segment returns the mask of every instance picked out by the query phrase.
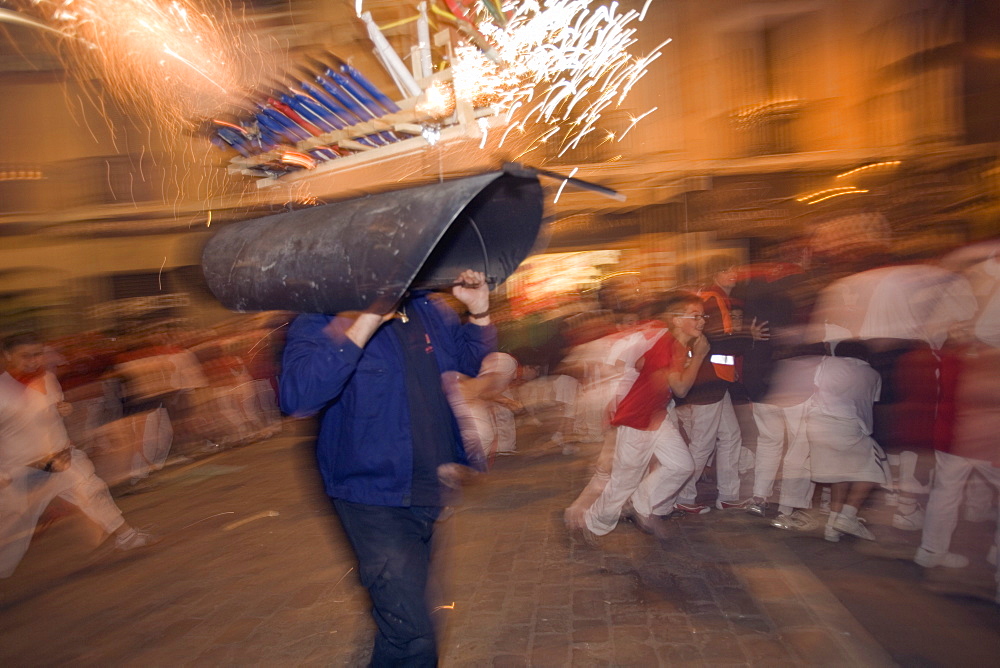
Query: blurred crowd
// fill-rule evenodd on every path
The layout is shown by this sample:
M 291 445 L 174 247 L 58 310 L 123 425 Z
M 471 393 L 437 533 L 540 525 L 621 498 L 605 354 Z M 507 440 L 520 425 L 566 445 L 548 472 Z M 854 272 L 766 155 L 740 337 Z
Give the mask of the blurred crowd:
M 96 331 L 46 341 L 45 367 L 55 375 L 72 410 L 64 419 L 70 441 L 89 456 L 100 477 L 112 485 L 124 482 L 135 483 L 162 467 L 170 457 L 191 457 L 211 453 L 224 448 L 248 444 L 279 432 L 282 424 L 275 396 L 284 319 L 274 315 L 226 323 L 213 328 L 147 327 L 144 332 L 114 336 Z
M 513 430 L 499 427 L 516 417 L 524 428 L 544 427 L 533 451 L 577 455 L 583 443 L 602 443 L 591 482 L 565 514 L 568 526 L 588 540 L 614 529 L 619 519 L 632 520 L 647 533 L 660 533 L 666 516 L 739 511 L 756 515 L 776 529 L 808 533 L 835 543 L 843 537 L 910 545 L 905 555 L 926 568 L 964 569 L 974 562 L 995 566 L 1000 534 L 996 529 L 1000 483 L 1000 388 L 1000 242 L 985 242 L 942 256 L 897 261 L 882 249 L 860 248 L 822 256 L 790 243 L 777 250 L 772 262 L 742 264 L 724 253 L 706 259 L 700 279 L 666 293 L 650 293 L 639 274 L 627 277 L 586 298 L 524 318 L 496 313 L 505 370 L 501 383 L 490 388 L 480 419 L 488 456 L 517 452 Z M 689 389 L 666 391 L 662 415 L 648 414 L 636 430 L 634 393 L 660 392 L 654 377 L 643 378 L 643 365 L 662 364 L 663 375 L 672 368 L 656 345 L 671 337 L 677 380 L 694 360 L 699 368 Z M 993 537 L 961 546 L 951 541 L 960 520 L 979 523 L 976 533 Z M 710 345 L 702 361 L 695 352 L 701 335 Z
M 45 342 L 36 332 L 22 331 L 5 336 L 2 347 L 4 367 L 0 375 L 0 578 L 10 577 L 18 567 L 35 533 L 66 512 L 64 506 L 49 504 L 60 498 L 91 520 L 114 550 L 125 551 L 151 546 L 160 540 L 154 533 L 131 526 L 110 494 L 109 486 L 136 484 L 167 463 L 214 452 L 224 447 L 246 444 L 278 433 L 282 424 L 276 401 L 277 364 L 284 321 L 278 316 L 265 316 L 201 331 L 173 328 L 156 321 L 146 329 L 117 338 L 97 331 Z
M 1000 242 L 983 242 L 940 257 L 898 260 L 869 248 L 823 255 L 789 242 L 764 262 L 746 264 L 723 252 L 703 259 L 699 278 L 665 292 L 650 290 L 639 272 L 624 272 L 594 292 L 570 295 L 530 314 L 514 313 L 509 301 L 493 309 L 501 350 L 486 357 L 478 376 L 444 379 L 465 440 L 492 464 L 497 456 L 596 453 L 593 478 L 565 514 L 568 527 L 589 542 L 613 530 L 623 518 L 651 535 L 667 531 L 665 517 L 716 512 L 748 512 L 777 530 L 806 533 L 837 543 L 842 537 L 879 542 L 889 532 L 909 543 L 908 557 L 927 568 L 965 569 L 974 561 L 996 565 L 1000 534 L 996 527 L 1000 478 L 1000 270 Z M 88 456 L 99 478 L 110 485 L 138 482 L 174 457 L 191 457 L 269 437 L 283 428 L 275 393 L 287 313 L 246 317 L 206 330 L 152 327 L 144 333 L 113 337 L 97 331 L 46 342 L 41 367 L 61 386 L 62 400 L 52 399 L 64 421 L 69 444 Z M 979 523 L 977 533 L 993 537 L 960 545 L 952 541 L 959 521 Z

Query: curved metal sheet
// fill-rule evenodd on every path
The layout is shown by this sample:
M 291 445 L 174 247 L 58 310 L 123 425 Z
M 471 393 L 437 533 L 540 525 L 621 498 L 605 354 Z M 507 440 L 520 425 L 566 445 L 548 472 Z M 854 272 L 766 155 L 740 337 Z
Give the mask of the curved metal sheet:
M 494 286 L 504 281 L 530 252 L 540 229 L 543 210 L 543 192 L 537 178 L 525 178 L 497 172 L 399 190 L 246 221 L 223 228 L 206 244 L 201 263 L 209 288 L 225 307 L 238 311 L 281 310 L 330 314 L 347 310 L 389 310 L 410 288 L 448 286 L 466 267 L 485 272 Z

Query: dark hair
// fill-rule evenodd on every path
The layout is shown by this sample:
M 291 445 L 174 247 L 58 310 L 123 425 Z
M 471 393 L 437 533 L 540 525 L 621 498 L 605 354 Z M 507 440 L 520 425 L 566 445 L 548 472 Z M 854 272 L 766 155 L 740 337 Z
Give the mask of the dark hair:
M 721 254 L 719 255 L 714 255 L 708 258 L 705 263 L 705 271 L 707 276 L 712 277 L 719 273 L 726 271 L 734 267 L 739 263 L 734 256 Z
M 3 351 L 7 353 L 11 352 L 17 347 L 25 345 L 43 344 L 43 340 L 34 332 L 27 331 L 17 333 L 6 337 L 3 341 Z
M 837 357 L 848 357 L 858 359 L 867 362 L 869 361 L 869 355 L 868 348 L 864 341 L 856 339 L 840 340 L 833 346 L 832 354 Z

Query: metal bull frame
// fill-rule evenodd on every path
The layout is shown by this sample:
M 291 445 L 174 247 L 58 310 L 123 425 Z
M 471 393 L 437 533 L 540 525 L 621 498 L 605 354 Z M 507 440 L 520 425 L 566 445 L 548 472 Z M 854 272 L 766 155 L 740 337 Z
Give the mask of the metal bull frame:
M 206 244 L 201 264 L 209 288 L 225 307 L 238 311 L 285 310 L 308 313 L 332 313 L 351 310 L 389 311 L 410 289 L 448 289 L 465 268 L 484 272 L 492 288 L 506 280 L 531 251 L 539 232 L 543 214 L 543 190 L 534 172 L 506 170 L 403 189 L 250 220 L 223 228 Z

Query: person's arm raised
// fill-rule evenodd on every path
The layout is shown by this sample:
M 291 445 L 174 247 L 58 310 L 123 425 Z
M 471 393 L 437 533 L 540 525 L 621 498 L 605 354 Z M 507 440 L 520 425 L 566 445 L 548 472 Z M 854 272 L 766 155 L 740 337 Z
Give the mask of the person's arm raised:
M 704 335 L 700 335 L 691 343 L 691 356 L 685 359 L 682 365 L 672 365 L 668 378 L 672 393 L 677 397 L 685 397 L 693 385 L 702 364 L 710 349 L 709 343 Z

